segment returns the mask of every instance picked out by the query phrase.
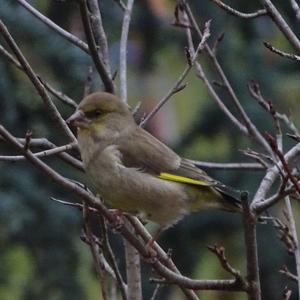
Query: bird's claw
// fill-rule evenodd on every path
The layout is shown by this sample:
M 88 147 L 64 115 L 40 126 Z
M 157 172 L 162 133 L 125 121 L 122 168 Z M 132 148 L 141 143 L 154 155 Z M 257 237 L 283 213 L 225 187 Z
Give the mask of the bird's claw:
M 110 211 L 113 215 L 114 216 L 114 220 L 111 224 L 111 225 L 113 232 L 120 232 L 122 228 L 124 225 L 123 214 L 121 210 L 115 209 L 111 209 Z

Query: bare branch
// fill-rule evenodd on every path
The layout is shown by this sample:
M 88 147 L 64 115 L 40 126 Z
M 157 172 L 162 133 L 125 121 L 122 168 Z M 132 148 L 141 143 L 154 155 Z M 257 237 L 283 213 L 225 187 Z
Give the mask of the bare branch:
M 237 282 L 241 282 L 239 283 L 243 286 L 244 290 L 247 290 L 248 288 L 247 284 L 244 279 L 241 275 L 239 271 L 232 267 L 229 263 L 225 255 L 225 249 L 223 246 L 219 246 L 215 245 L 213 246 L 208 246 L 208 249 L 215 254 L 218 258 L 224 270 L 228 272 L 234 276 Z
M 287 289 L 287 287 L 285 287 L 283 295 L 282 300 L 289 300 L 292 294 L 292 291 Z
M 151 297 L 150 300 L 155 300 L 162 285 L 158 283 L 155 288 Z
M 201 40 L 196 50 L 197 51 L 194 51 L 192 55 L 188 61 L 187 65 L 182 73 L 175 83 L 170 89 L 167 93 L 159 102 L 154 108 L 144 119 L 140 124 L 141 127 L 145 127 L 146 124 L 160 109 L 173 95 L 182 89 L 181 87 L 184 80 L 195 63 L 200 52 L 204 49 L 206 42 L 210 36 L 210 21 L 208 21 L 207 23 L 206 21 L 204 32 Z
M 63 118 L 61 116 L 55 105 L 53 103 L 50 97 L 44 87 L 24 56 L 7 29 L 3 22 L 0 19 L 0 31 L 6 41 L 18 59 L 19 63 L 21 64 L 24 69 L 24 71 L 27 75 L 31 81 L 44 102 L 46 107 L 55 123 L 64 133 L 72 142 L 77 141 L 74 135 L 67 125 Z
M 122 0 L 113 0 L 122 10 L 123 11 L 125 12 L 126 10 L 126 6 Z
M 268 42 L 264 42 L 265 47 L 267 48 L 271 51 L 283 57 L 296 61 L 300 61 L 300 56 L 293 54 L 288 53 L 278 49 L 273 46 L 269 43 Z
M 20 5 L 21 5 L 29 12 L 33 15 L 40 20 L 50 28 L 59 34 L 64 38 L 69 41 L 76 46 L 81 49 L 85 52 L 89 54 L 89 50 L 88 45 L 77 37 L 70 33 L 65 30 L 59 26 L 37 10 L 26 1 L 24 0 L 17 0 Z
M 101 229 L 103 246 L 106 252 L 106 254 L 107 258 L 110 263 L 112 268 L 114 271 L 116 277 L 117 283 L 121 293 L 122 297 L 123 300 L 127 300 L 128 299 L 127 294 L 127 286 L 124 281 L 117 264 L 116 258 L 110 245 L 108 235 L 106 222 L 102 216 L 99 216 L 100 220 Z
M 55 89 L 48 83 L 42 79 L 38 74 L 37 76 L 38 78 L 44 86 L 51 94 L 55 96 L 60 100 L 66 104 L 74 108 L 78 107 L 77 106 L 76 102 L 70 98 L 70 97 Z M 14 56 L 9 53 L 1 44 L 0 46 L 0 54 L 6 58 L 19 69 L 25 72 L 25 70 L 23 67 Z
M 296 248 L 296 243 L 288 225 L 284 224 L 282 221 L 277 218 L 273 218 L 274 227 L 275 227 L 278 232 L 279 236 L 279 238 L 284 244 L 285 245 L 288 252 L 291 256 L 293 254 Z
M 125 240 L 124 241 L 124 245 L 126 261 L 126 265 L 127 287 L 127 295 L 128 299 L 142 299 L 141 273 L 141 266 L 140 257 L 138 252 L 130 243 Z M 134 231 L 132 226 L 128 220 L 126 220 L 128 227 L 131 228 L 133 235 Z
M 256 228 L 256 219 L 250 208 L 248 200 L 248 195 L 245 191 L 241 196 L 241 200 L 243 209 L 243 214 L 244 230 L 246 249 L 247 265 L 248 297 L 249 300 L 261 300 L 261 292 L 259 274 L 259 269 L 257 249 Z
M 274 5 L 271 0 L 262 0 L 262 2 L 266 9 L 269 15 L 280 30 L 295 49 L 299 54 L 300 52 L 300 41 L 284 19 L 280 13 Z
M 196 65 L 197 74 L 207 87 L 209 92 L 213 98 L 218 104 L 221 109 L 236 126 L 245 134 L 249 136 L 254 138 L 256 142 L 260 144 L 272 155 L 272 151 L 270 147 L 264 138 L 250 119 L 247 114 L 244 110 L 240 102 L 231 85 L 219 63 L 213 51 L 206 42 L 205 48 L 207 52 L 223 82 L 228 92 L 232 99 L 233 103 L 240 115 L 243 121 L 243 124 L 233 116 L 233 115 L 224 104 L 215 91 L 206 77 L 201 65 L 197 62 Z M 191 23 L 195 29 L 201 39 L 203 35 L 188 4 L 185 4 L 185 9 L 188 17 Z M 190 31 L 187 29 L 188 34 L 190 35 Z M 192 47 L 192 43 L 190 43 L 190 47 Z M 191 41 L 191 36 L 189 38 Z
M 298 239 L 297 228 L 294 216 L 292 209 L 290 198 L 287 196 L 285 199 L 286 213 L 286 217 L 289 223 L 289 227 L 294 243 L 295 248 L 294 249 L 294 253 L 296 268 L 297 275 L 298 295 L 300 295 L 300 254 L 299 243 Z
M 257 82 L 251 81 L 253 82 L 248 83 L 248 89 L 250 93 L 250 94 L 266 111 L 270 113 L 270 101 L 267 101 L 262 95 L 259 84 Z M 300 135 L 298 130 L 294 124 L 289 118 L 287 115 L 279 113 L 275 110 L 275 117 L 281 120 L 296 136 Z
M 283 169 L 284 169 L 287 174 L 288 178 L 290 179 L 299 195 L 300 195 L 300 187 L 297 180 L 294 175 L 293 175 L 283 154 L 278 147 L 274 138 L 272 135 L 268 134 L 266 136 L 274 152 L 278 157 L 282 164 Z
M 166 252 L 155 242 L 154 241 L 153 246 L 153 247 L 156 253 L 157 253 L 157 257 L 161 263 L 162 263 L 175 273 L 180 274 L 180 273 L 176 266 L 173 262 L 172 260 Z M 137 218 L 130 215 L 126 215 L 127 218 L 133 226 L 135 230 L 135 232 L 139 234 L 146 244 L 152 239 L 152 237 L 142 224 Z M 186 288 L 182 288 L 183 293 L 186 295 L 187 299 L 194 300 L 199 300 L 198 296 L 196 295 L 194 291 L 185 289 Z
M 128 0 L 126 8 L 124 12 L 121 37 L 120 44 L 120 56 L 119 61 L 120 67 L 119 69 L 120 73 L 120 96 L 121 100 L 127 103 L 128 102 L 127 95 L 127 47 L 129 28 L 134 1 L 135 0 Z
M 277 166 L 277 164 L 269 169 L 265 176 L 261 182 L 259 187 L 254 197 L 251 207 L 252 210 L 259 210 L 260 206 L 260 202 L 264 200 L 267 194 L 278 175 L 279 174 L 279 170 Z M 288 151 L 284 156 L 286 163 L 290 163 L 293 160 L 300 155 L 300 143 L 299 143 Z M 280 169 L 282 168 L 282 164 L 281 162 L 278 164 Z
M 101 244 L 93 233 L 91 227 L 89 212 L 86 204 L 84 202 L 82 213 L 83 211 L 84 231 L 84 235 L 81 236 L 82 240 L 86 242 L 89 246 L 92 254 L 94 265 L 99 282 L 99 286 L 101 286 L 101 289 L 103 300 L 108 300 L 112 299 L 112 293 L 111 284 L 107 277 L 111 277 L 116 281 L 115 275 L 113 271 L 108 263 L 104 257 L 101 248 Z
M 295 13 L 296 17 L 296 18 L 299 22 L 300 19 L 300 9 L 298 3 L 297 4 L 296 0 L 290 0 L 291 6 Z
M 292 273 L 288 270 L 287 266 L 284 265 L 279 271 L 279 273 L 280 273 L 286 276 L 293 281 L 296 282 L 298 281 L 298 277 Z
M 96 43 L 92 27 L 90 17 L 90 13 L 87 4 L 87 0 L 80 0 L 80 8 L 82 20 L 87 40 L 91 54 L 93 60 L 96 68 L 103 82 L 106 91 L 112 93 L 114 92 L 114 85 L 109 72 L 104 63 L 101 59 Z
M 236 170 L 238 169 L 244 171 L 259 170 L 257 171 L 264 170 L 266 167 L 258 163 L 223 163 L 207 162 L 201 161 L 189 160 L 197 166 L 201 168 L 217 169 L 228 170 Z
M 72 99 L 68 96 L 60 91 L 58 91 L 52 87 L 49 83 L 45 82 L 42 78 L 38 76 L 39 79 L 47 90 L 58 99 L 62 102 L 71 107 L 75 109 L 77 108 L 77 103 Z
M 255 11 L 257 12 L 249 13 L 244 13 L 232 8 L 228 5 L 227 5 L 220 0 L 210 0 L 213 2 L 223 9 L 228 13 L 234 16 L 246 19 L 250 19 L 255 18 L 262 16 L 264 16 L 267 14 L 267 10 L 266 9 L 262 9 Z
M 229 280 L 194 280 L 184 276 L 176 274 L 159 262 L 157 261 L 152 264 L 155 268 L 156 272 L 161 276 L 165 278 L 165 279 L 157 281 L 155 279 L 155 282 L 163 283 L 168 284 L 172 283 L 189 289 L 198 290 L 214 290 L 237 291 L 245 291 L 243 286 L 235 280 L 227 279 Z
M 77 143 L 73 143 L 75 142 L 62 146 L 53 148 L 48 150 L 42 151 L 36 153 L 32 153 L 37 157 L 39 157 L 41 158 L 49 156 L 58 154 L 75 148 L 75 145 L 77 148 Z M 27 159 L 22 155 L 8 156 L 6 156 L 0 155 L 0 161 L 7 161 L 14 162 Z M 28 145 L 31 143 L 29 142 L 27 145 Z

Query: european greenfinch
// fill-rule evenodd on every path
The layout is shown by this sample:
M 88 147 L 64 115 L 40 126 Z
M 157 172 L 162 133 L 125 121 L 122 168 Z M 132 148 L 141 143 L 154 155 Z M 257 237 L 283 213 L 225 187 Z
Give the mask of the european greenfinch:
M 114 95 L 103 92 L 96 92 L 85 97 L 78 106 L 77 111 L 66 121 L 71 125 L 77 127 L 78 142 L 85 170 L 97 191 L 111 207 L 132 214 L 141 215 L 145 218 L 158 224 L 162 230 L 173 225 L 185 215 L 206 208 L 218 208 L 236 212 L 241 210 L 239 201 L 227 193 L 226 187 L 210 177 L 202 170 L 197 167 L 189 160 L 181 157 L 149 133 L 137 125 L 127 104 Z

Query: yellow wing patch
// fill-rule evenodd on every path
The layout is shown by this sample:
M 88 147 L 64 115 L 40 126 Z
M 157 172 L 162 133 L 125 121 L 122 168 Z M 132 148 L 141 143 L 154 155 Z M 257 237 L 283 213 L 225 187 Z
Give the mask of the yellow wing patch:
M 163 173 L 162 171 L 158 177 L 165 180 L 173 181 L 178 182 L 195 185 L 204 186 L 211 186 L 211 183 L 205 181 L 188 178 L 189 177 L 180 176 L 168 173 Z

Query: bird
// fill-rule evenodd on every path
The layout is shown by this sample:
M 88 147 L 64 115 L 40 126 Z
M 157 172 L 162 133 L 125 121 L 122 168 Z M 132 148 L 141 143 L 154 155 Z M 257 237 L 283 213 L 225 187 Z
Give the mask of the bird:
M 94 92 L 83 98 L 76 110 L 66 121 L 69 125 L 77 128 L 77 136 L 79 148 L 85 171 L 96 191 L 113 209 L 139 216 L 157 224 L 159 228 L 156 235 L 179 221 L 187 214 L 209 208 L 221 209 L 233 212 L 241 212 L 241 205 L 239 199 L 231 195 L 230 190 L 223 184 L 207 175 L 204 171 L 197 167 L 194 162 L 186 158 L 181 157 L 166 145 L 137 124 L 128 105 L 115 95 L 105 92 Z

